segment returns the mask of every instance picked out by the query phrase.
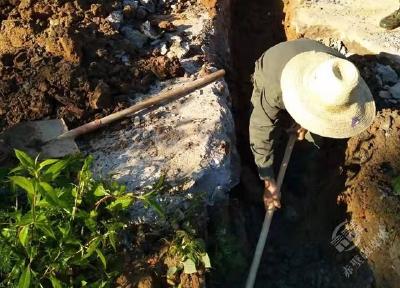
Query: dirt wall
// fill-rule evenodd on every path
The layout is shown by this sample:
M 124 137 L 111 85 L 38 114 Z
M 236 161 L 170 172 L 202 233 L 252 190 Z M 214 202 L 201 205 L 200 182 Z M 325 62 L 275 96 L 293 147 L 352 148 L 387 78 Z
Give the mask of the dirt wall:
M 346 155 L 347 174 L 346 191 L 340 198 L 342 202 L 346 204 L 350 219 L 350 224 L 354 231 L 356 244 L 360 249 L 362 254 L 373 270 L 376 281 L 376 287 L 383 288 L 392 288 L 397 287 L 400 280 L 400 198 L 399 191 L 396 191 L 393 185 L 393 180 L 400 175 L 400 114 L 398 110 L 385 110 L 380 112 L 372 126 L 366 131 L 360 135 L 351 139 L 348 143 Z

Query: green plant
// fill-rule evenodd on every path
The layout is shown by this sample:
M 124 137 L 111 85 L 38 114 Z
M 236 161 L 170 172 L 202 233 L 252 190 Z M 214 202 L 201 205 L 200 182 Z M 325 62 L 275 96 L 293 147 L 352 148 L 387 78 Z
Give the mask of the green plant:
M 179 262 L 178 266 L 171 267 L 168 272 L 168 276 L 172 276 L 178 271 L 183 270 L 183 272 L 188 274 L 195 273 L 202 267 L 207 268 L 211 268 L 210 260 L 205 248 L 205 244 L 203 240 L 194 236 L 195 235 L 194 231 L 190 231 L 178 230 L 173 240 L 170 244 L 169 255 L 177 258 Z
M 140 200 L 155 208 L 162 215 L 162 210 L 154 200 L 154 194 L 163 186 L 163 179 L 150 191 L 141 196 L 136 196 L 132 193 L 127 193 L 125 186 L 112 182 L 95 180 L 90 170 L 91 158 L 71 157 L 63 159 L 48 159 L 40 162 L 37 158 L 33 159 L 18 149 L 15 153 L 19 161 L 19 165 L 7 173 L 0 173 L 2 203 L 0 209 L 0 286 L 5 287 L 109 287 L 121 270 L 118 259 L 119 233 L 126 228 L 127 218 L 127 208 L 136 200 Z
M 395 195 L 399 195 L 400 197 L 400 176 L 397 177 L 392 180 L 392 183 L 393 191 Z
M 225 227 L 219 227 L 216 232 L 216 245 L 214 253 L 212 255 L 215 263 L 215 267 L 217 272 L 220 276 L 224 275 L 228 275 L 233 272 L 238 276 L 245 268 L 246 270 L 247 261 L 242 251 L 239 240 L 236 236 Z

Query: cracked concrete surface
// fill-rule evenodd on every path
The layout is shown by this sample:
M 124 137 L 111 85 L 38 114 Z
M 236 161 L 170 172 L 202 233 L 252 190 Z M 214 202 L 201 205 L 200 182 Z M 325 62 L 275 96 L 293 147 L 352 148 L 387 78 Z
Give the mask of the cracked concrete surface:
M 385 16 L 399 8 L 399 2 L 395 0 L 382 0 L 378 1 L 374 0 L 288 0 L 286 4 L 286 29 L 289 39 L 304 37 L 314 39 L 329 38 L 341 41 L 348 47 L 351 52 L 359 54 L 386 54 L 398 62 L 400 62 L 400 28 L 390 31 L 385 30 L 379 26 L 379 21 Z

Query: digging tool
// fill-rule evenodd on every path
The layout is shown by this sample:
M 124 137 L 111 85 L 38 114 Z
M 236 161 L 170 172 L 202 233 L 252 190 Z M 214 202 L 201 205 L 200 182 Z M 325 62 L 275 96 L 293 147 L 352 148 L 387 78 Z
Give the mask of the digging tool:
M 62 119 L 35 121 L 21 123 L 0 134 L 0 161 L 6 159 L 12 148 L 23 150 L 32 155 L 36 155 L 40 152 L 42 156 L 56 158 L 80 152 L 75 142 L 75 138 L 96 130 L 118 120 L 131 115 L 134 113 L 168 100 L 177 99 L 205 86 L 225 76 L 225 70 L 219 70 L 204 77 L 170 90 L 158 94 L 121 111 L 109 115 L 103 118 L 92 121 L 69 131 L 65 123 Z
M 256 248 L 250 270 L 246 283 L 246 288 L 253 288 L 256 278 L 258 269 L 263 252 L 264 248 L 275 209 L 276 208 L 272 208 L 267 210 L 264 220 L 262 228 Z M 279 172 L 277 180 L 277 192 L 280 199 L 280 191 L 286 171 L 292 152 L 294 146 L 298 136 L 297 133 L 291 133 L 286 147 L 284 156 Z

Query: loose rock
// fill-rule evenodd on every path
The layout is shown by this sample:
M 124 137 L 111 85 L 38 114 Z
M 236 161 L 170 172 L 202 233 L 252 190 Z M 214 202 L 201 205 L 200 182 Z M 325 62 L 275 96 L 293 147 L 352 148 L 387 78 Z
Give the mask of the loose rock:
M 107 21 L 111 23 L 114 28 L 118 30 L 120 27 L 123 21 L 123 11 L 119 10 L 115 11 L 113 11 L 106 19 Z
M 181 59 L 187 54 L 190 49 L 190 47 L 188 43 L 187 42 L 183 42 L 181 37 L 177 36 L 170 37 L 172 38 L 170 39 L 173 40 L 173 44 L 171 46 L 168 53 L 167 52 L 167 57 L 171 58 L 176 57 L 179 59 Z
M 147 42 L 149 38 L 145 35 L 143 34 L 139 31 L 134 29 L 129 26 L 125 26 L 121 28 L 121 30 L 122 34 L 127 38 L 136 49 L 141 49 Z
M 146 18 L 148 13 L 146 9 L 144 7 L 140 6 L 139 6 L 136 12 L 136 18 L 140 20 L 142 20 Z
M 393 98 L 400 100 L 400 82 L 395 85 L 391 87 L 390 87 L 389 91 L 391 94 Z
M 140 0 L 140 2 L 146 10 L 150 13 L 155 13 L 156 4 L 155 3 L 153 0 Z
M 166 55 L 168 53 L 168 49 L 166 43 L 164 43 L 161 47 L 160 51 L 161 55 Z
M 391 97 L 391 93 L 389 91 L 383 90 L 379 92 L 379 97 L 385 99 L 390 99 Z
M 101 109 L 109 107 L 112 101 L 111 96 L 110 88 L 106 83 L 101 80 L 100 80 L 95 89 L 94 92 L 89 94 L 89 103 L 92 109 Z
M 143 33 L 143 34 L 152 39 L 155 40 L 159 38 L 160 38 L 161 35 L 156 32 L 151 25 L 149 21 L 145 21 L 141 26 L 141 30 Z
M 397 82 L 398 80 L 398 76 L 396 72 L 388 65 L 383 65 L 378 63 L 376 66 L 377 72 L 382 80 L 383 84 L 393 84 Z

